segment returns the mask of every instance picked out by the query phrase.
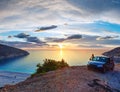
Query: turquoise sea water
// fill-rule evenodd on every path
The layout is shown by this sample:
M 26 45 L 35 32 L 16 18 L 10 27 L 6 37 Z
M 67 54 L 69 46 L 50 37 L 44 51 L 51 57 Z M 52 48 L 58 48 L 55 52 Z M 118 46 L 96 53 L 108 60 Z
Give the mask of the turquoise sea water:
M 1 61 L 0 62 L 0 70 L 5 71 L 20 72 L 27 73 L 31 73 L 35 72 L 36 68 L 36 65 L 39 63 L 43 63 L 43 60 L 46 58 L 58 60 L 61 60 L 62 58 L 65 59 L 66 62 L 71 66 L 86 65 L 89 59 L 89 58 L 93 52 L 96 55 L 101 55 L 101 53 L 102 53 L 106 50 L 68 50 L 64 51 L 60 50 L 61 51 L 57 50 L 56 51 L 40 50 L 35 50 L 33 51 L 27 51 L 31 54 L 30 55 L 20 58 L 12 59 Z

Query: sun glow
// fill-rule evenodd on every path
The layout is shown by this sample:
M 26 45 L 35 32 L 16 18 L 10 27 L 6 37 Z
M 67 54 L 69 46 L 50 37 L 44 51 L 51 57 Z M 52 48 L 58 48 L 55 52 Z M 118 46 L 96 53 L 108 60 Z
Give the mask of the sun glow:
M 62 50 L 63 49 L 63 45 L 62 44 L 58 44 L 59 48 Z
M 63 58 L 63 44 L 59 43 L 58 45 L 60 49 L 60 57 Z

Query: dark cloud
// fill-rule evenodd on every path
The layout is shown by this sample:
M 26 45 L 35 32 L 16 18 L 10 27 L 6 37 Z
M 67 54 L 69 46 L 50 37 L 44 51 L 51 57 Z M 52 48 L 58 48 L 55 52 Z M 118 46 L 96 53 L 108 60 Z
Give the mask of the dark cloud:
M 9 35 L 8 38 L 12 38 L 13 37 Z
M 48 37 L 44 39 L 48 42 L 62 42 L 66 40 L 65 38 L 52 38 Z
M 119 38 L 117 39 L 112 38 L 112 40 L 110 40 L 111 38 L 108 37 L 108 38 L 106 37 L 107 38 L 106 40 L 97 40 L 100 36 L 90 36 L 90 35 L 84 35 L 82 39 L 75 42 L 72 42 L 76 44 L 81 44 L 82 43 L 82 44 L 85 44 L 86 46 L 93 46 L 94 47 L 94 46 L 96 47 L 96 46 L 106 46 L 107 47 L 107 46 L 117 46 L 120 45 L 120 39 Z M 109 38 L 109 39 L 108 38 Z
M 78 44 L 79 47 L 92 48 L 102 48 L 112 46 L 116 46 L 120 45 L 120 39 L 113 39 L 118 37 L 119 36 L 115 36 L 107 37 L 107 36 L 103 39 L 105 40 L 96 40 L 101 36 L 96 36 L 86 35 L 82 35 L 82 40 L 80 36 L 72 35 L 73 36 L 69 36 L 66 38 L 46 38 L 46 41 L 51 42 L 63 42 L 67 41 L 73 44 Z M 113 40 L 110 40 L 111 39 Z
M 42 43 L 46 43 L 44 42 L 43 42 L 39 39 L 36 37 L 28 37 L 25 39 L 29 42 Z
M 98 43 L 107 42 L 108 41 L 112 42 L 112 41 L 114 41 L 114 40 L 119 40 L 119 39 L 114 39 L 115 37 L 118 38 L 118 36 L 110 36 L 110 38 L 109 37 L 107 38 L 107 36 L 105 36 L 107 39 L 106 40 L 96 40 L 101 37 L 100 36 L 84 35 L 83 38 L 81 39 L 81 42 L 83 42 L 83 43 L 93 43 L 93 44 L 98 44 Z M 112 40 L 109 40 L 112 37 L 113 38 Z M 109 38 L 109 39 L 108 38 Z M 116 42 L 117 43 L 117 42 Z
M 44 39 L 49 42 L 49 41 L 52 42 L 61 42 L 65 41 L 74 40 L 81 39 L 82 37 L 82 35 L 77 34 L 69 36 L 66 38 L 51 38 L 49 37 Z
M 85 48 L 103 48 L 105 46 L 99 45 L 78 45 L 78 47 L 79 47 L 82 48 L 80 47 Z
M 81 39 L 82 37 L 82 35 L 76 34 L 77 35 L 72 35 L 68 37 L 67 36 L 67 40 L 76 39 Z
M 20 48 L 32 48 L 40 46 L 41 47 L 45 46 L 49 46 L 47 43 L 43 42 L 38 41 L 40 42 L 38 43 L 34 42 L 34 43 L 29 42 L 25 42 L 13 41 L 4 41 L 0 40 L 0 44 L 2 44 L 15 47 Z
M 50 30 L 58 27 L 55 25 L 50 25 L 52 26 L 42 27 L 41 27 L 34 31 L 37 32 L 38 32 L 46 30 Z
M 11 46 L 19 48 L 26 47 L 26 48 L 29 47 L 35 47 L 39 45 L 37 44 L 33 44 L 28 42 L 24 42 L 14 41 L 10 42 L 12 41 L 8 42 L 10 41 L 1 41 L 0 39 L 0 44 L 8 45 Z
M 119 37 L 120 36 L 107 36 L 103 37 L 98 37 L 97 40 L 112 40 Z
M 26 38 L 30 36 L 31 35 L 29 35 L 25 33 L 21 33 L 16 35 L 13 37 L 22 38 Z
M 29 34 L 24 33 L 20 33 L 20 34 L 13 36 L 15 37 L 24 39 L 23 38 L 28 42 L 30 42 L 37 43 L 39 45 L 46 45 L 46 42 L 41 41 L 38 37 L 34 37 L 29 35 Z

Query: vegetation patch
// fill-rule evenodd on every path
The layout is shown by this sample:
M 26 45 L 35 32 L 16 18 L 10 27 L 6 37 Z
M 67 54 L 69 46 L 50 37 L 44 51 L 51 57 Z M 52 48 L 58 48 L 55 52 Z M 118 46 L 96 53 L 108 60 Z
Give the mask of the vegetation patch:
M 59 69 L 66 67 L 70 67 L 69 66 L 65 61 L 63 58 L 61 61 L 57 61 L 52 59 L 47 59 L 43 60 L 45 62 L 43 64 L 39 64 L 41 63 L 37 64 L 36 68 L 37 67 L 36 71 L 33 75 L 32 73 L 32 76 L 39 74 L 41 74 L 41 75 L 47 72 Z

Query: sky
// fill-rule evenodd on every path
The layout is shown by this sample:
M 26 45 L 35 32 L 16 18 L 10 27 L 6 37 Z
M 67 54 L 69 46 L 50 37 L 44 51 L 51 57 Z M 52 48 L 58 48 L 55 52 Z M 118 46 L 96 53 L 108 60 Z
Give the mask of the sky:
M 120 0 L 0 0 L 0 43 L 20 48 L 58 48 L 61 46 L 65 48 L 114 48 L 119 46 L 120 44 L 120 11 L 119 13 L 120 7 Z

